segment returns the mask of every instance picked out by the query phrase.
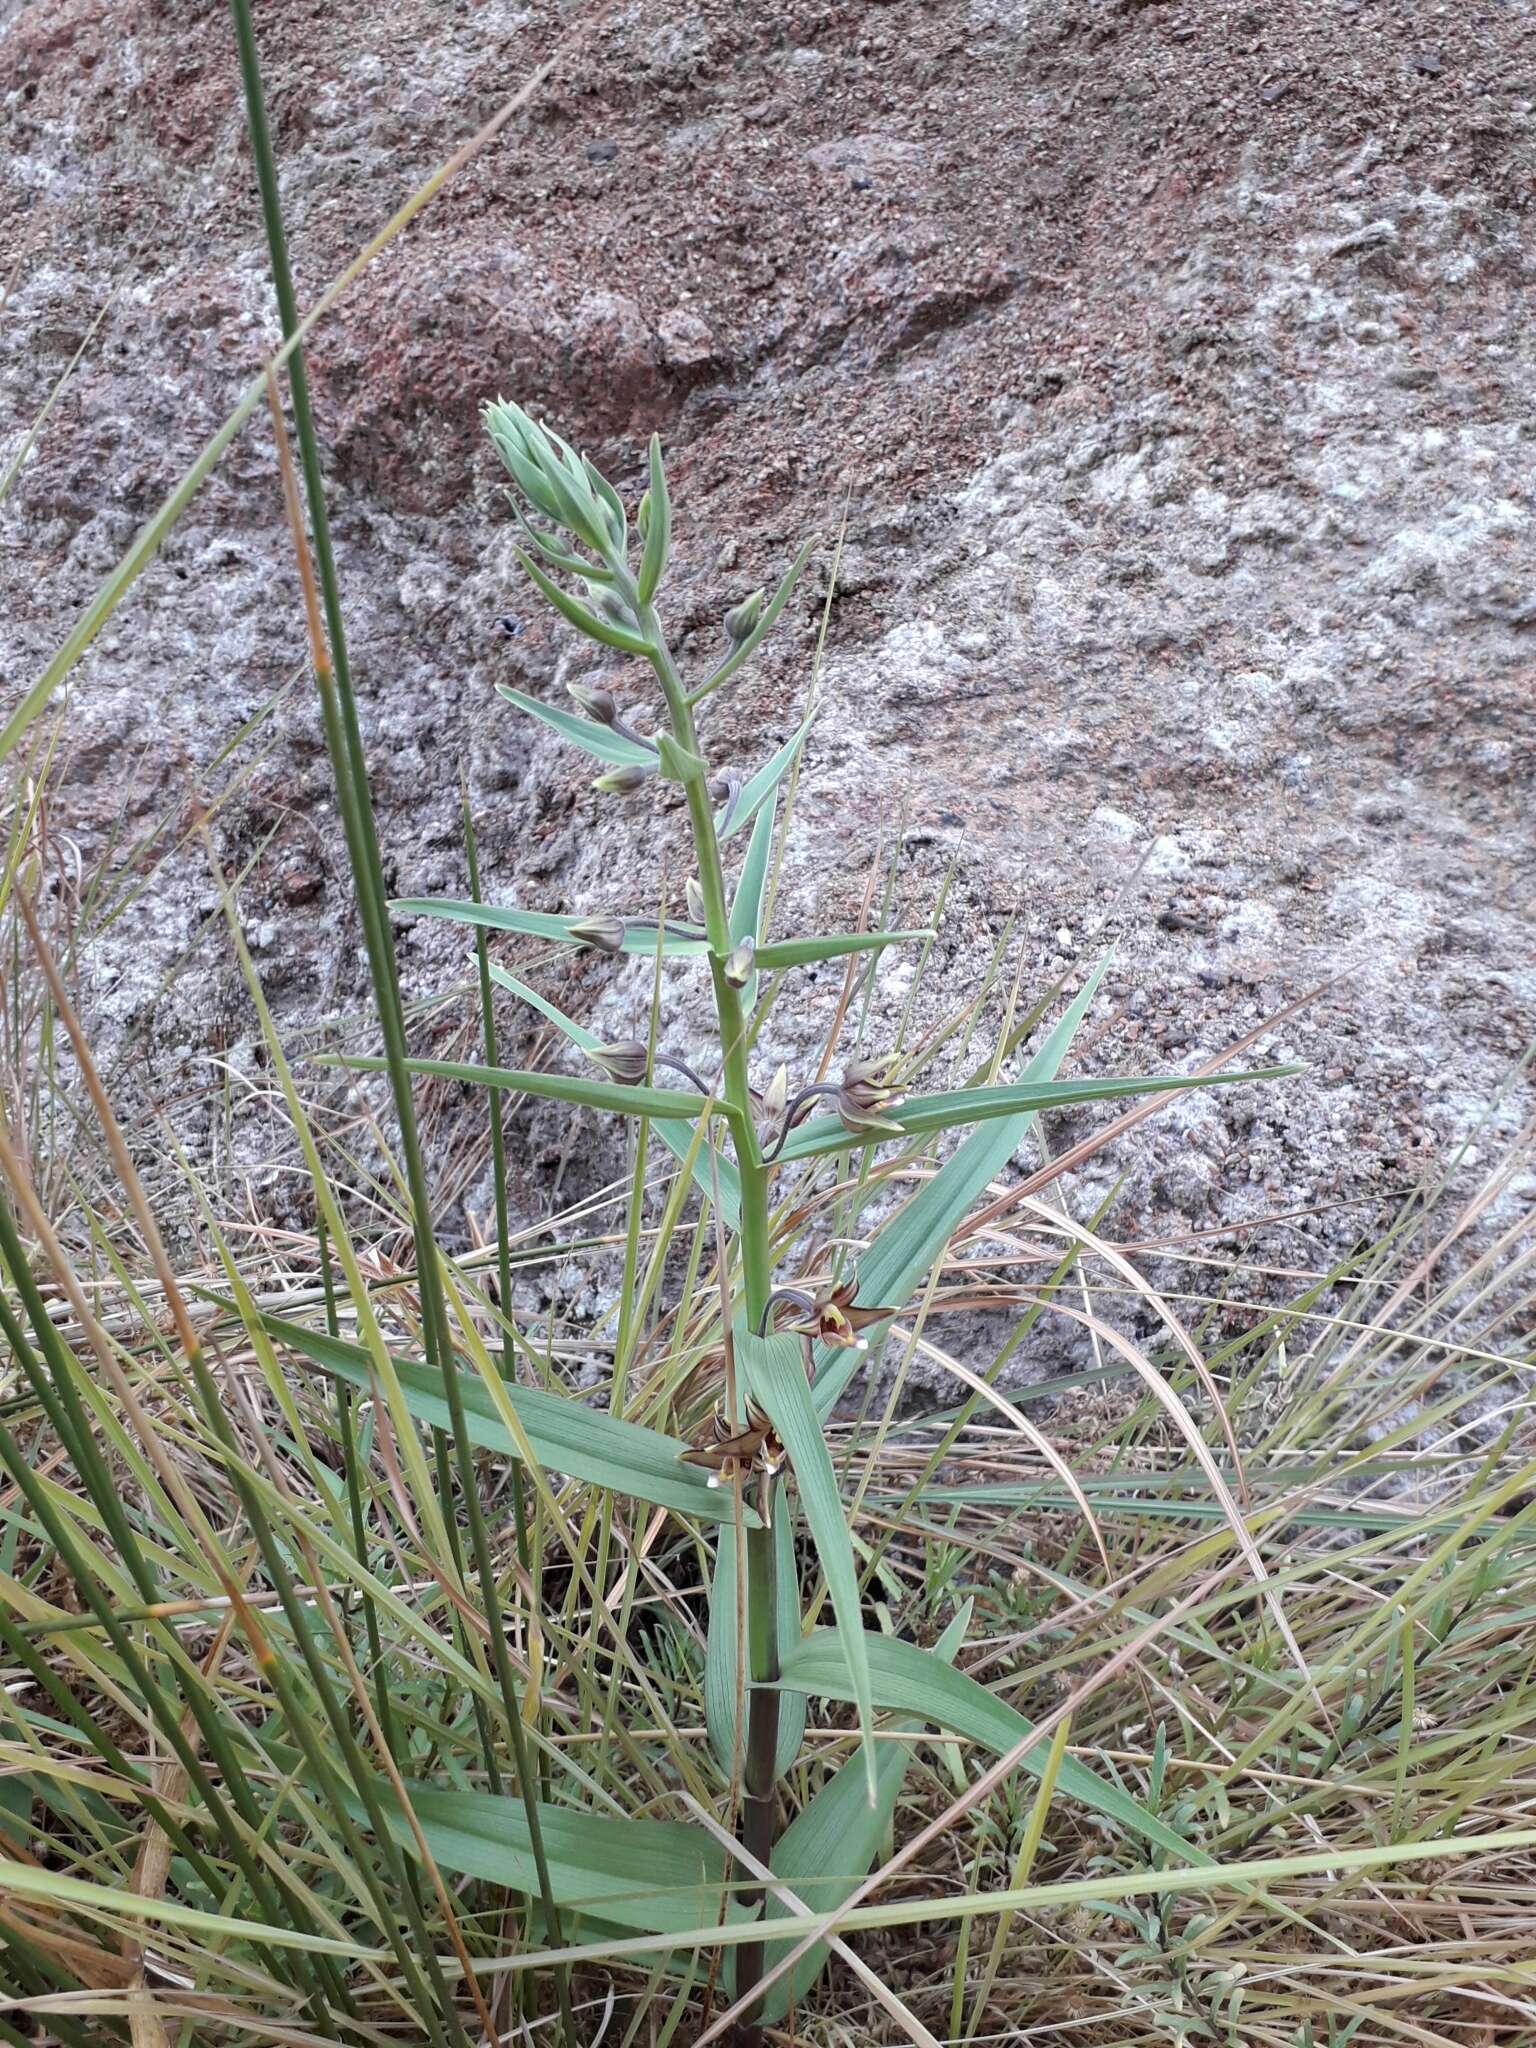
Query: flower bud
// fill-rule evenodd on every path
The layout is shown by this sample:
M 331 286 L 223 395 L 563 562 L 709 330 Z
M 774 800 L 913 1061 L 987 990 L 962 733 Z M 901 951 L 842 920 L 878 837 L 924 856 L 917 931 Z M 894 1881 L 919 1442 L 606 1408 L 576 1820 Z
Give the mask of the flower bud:
M 685 895 L 689 918 L 694 924 L 703 925 L 706 921 L 707 913 L 705 899 L 701 884 L 695 877 L 688 877 L 685 886 Z
M 605 688 L 588 686 L 578 682 L 567 684 L 568 692 L 582 712 L 593 721 L 606 726 L 613 726 L 618 715 L 617 701 L 612 693 Z
M 656 771 L 636 763 L 629 763 L 615 768 L 594 779 L 591 788 L 601 793 L 627 796 L 636 792 L 653 777 Z
M 886 1121 L 886 1113 L 901 1106 L 905 1095 L 890 1080 L 894 1064 L 890 1057 L 854 1060 L 844 1071 L 839 1084 L 836 1102 L 837 1114 L 847 1129 L 854 1132 L 897 1131 L 900 1127 Z
M 765 591 L 760 588 L 726 613 L 723 621 L 726 634 L 732 643 L 739 646 L 750 637 L 760 620 L 765 605 Z
M 755 970 L 755 942 L 747 937 L 734 947 L 727 957 L 722 970 L 724 978 L 732 987 L 743 988 Z
M 570 937 L 578 943 L 610 955 L 621 952 L 626 933 L 625 921 L 612 913 L 604 913 L 571 923 L 569 927 Z
M 648 1048 L 636 1039 L 587 1048 L 588 1056 L 614 1081 L 628 1087 L 645 1083 L 649 1067 Z
M 764 1116 L 770 1123 L 777 1124 L 784 1116 L 788 1098 L 788 1074 L 786 1065 L 781 1064 L 761 1097 L 761 1105 Z
M 638 622 L 633 612 L 618 593 L 610 588 L 592 592 L 596 607 L 608 620 L 633 632 L 638 630 Z

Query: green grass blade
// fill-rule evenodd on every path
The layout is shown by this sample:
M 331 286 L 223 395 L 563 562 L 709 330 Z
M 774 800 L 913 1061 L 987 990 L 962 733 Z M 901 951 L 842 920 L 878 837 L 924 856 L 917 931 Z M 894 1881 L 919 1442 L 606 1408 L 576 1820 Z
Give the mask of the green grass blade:
M 737 1364 L 744 1371 L 749 1392 L 769 1416 L 787 1452 L 804 1511 L 828 1586 L 866 1751 L 865 1770 L 869 1800 L 873 1803 L 877 1790 L 872 1731 L 873 1701 L 858 1587 L 850 1537 L 828 1447 L 809 1391 L 799 1339 L 789 1334 L 762 1338 L 746 1332 L 736 1337 Z
M 774 1848 L 771 1868 L 806 1905 L 819 1912 L 830 1911 L 847 1899 L 867 1874 L 888 1832 L 915 1743 L 881 1742 L 876 1760 L 877 1787 L 874 1805 L 868 1801 L 863 1757 L 855 1756 L 836 1770 L 790 1825 Z M 810 1993 L 825 1966 L 830 1950 L 820 1942 L 769 1989 L 761 2017 L 772 2026 Z M 932 1655 L 951 1661 L 963 1640 L 969 1614 L 969 1603 L 949 1625 Z M 764 1919 L 787 1920 L 789 1909 L 769 1895 Z M 765 1964 L 771 1965 L 783 1951 L 784 1944 L 766 1944 Z

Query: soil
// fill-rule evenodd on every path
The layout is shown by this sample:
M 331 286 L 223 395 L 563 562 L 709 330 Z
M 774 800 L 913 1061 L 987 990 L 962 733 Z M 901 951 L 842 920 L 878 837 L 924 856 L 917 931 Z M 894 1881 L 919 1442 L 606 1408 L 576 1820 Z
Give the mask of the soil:
M 1536 1033 L 1532 888 L 1535 372 L 1524 332 L 1535 275 L 1532 30 L 1520 6 L 1020 0 L 740 8 L 649 0 L 583 11 L 464 0 L 286 0 L 257 9 L 291 240 L 306 304 L 418 183 L 548 56 L 554 68 L 531 102 L 342 299 L 310 350 L 380 832 L 400 894 L 465 893 L 459 803 L 468 784 L 492 894 L 534 908 L 654 907 L 663 865 L 680 897 L 679 819 L 661 800 L 603 801 L 572 754 L 518 721 L 496 684 L 552 695 L 601 666 L 522 587 L 478 404 L 504 392 L 556 422 L 634 496 L 650 429 L 662 431 L 679 512 L 668 617 L 690 672 L 714 661 L 723 609 L 775 575 L 808 530 L 829 536 L 768 658 L 711 706 L 704 737 L 716 760 L 751 767 L 791 730 L 807 690 L 836 537 L 846 520 L 782 922 L 828 929 L 893 861 L 901 912 L 921 917 L 954 866 L 929 1014 L 971 991 L 1010 919 L 1033 993 L 1113 943 L 1116 959 L 1075 1063 L 1084 1072 L 1184 1068 L 1319 983 L 1327 990 L 1262 1051 L 1308 1062 L 1306 1079 L 1174 1102 L 1080 1187 L 1084 1202 L 1126 1172 L 1113 1224 L 1131 1242 L 1302 1209 L 1305 1260 L 1333 1256 L 1467 1139 Z M 265 1135 L 226 1145 L 221 1095 L 261 1105 L 261 1055 L 190 820 L 203 803 L 272 999 L 287 1029 L 355 1015 L 366 994 L 268 428 L 258 413 L 73 677 L 56 831 L 86 875 L 104 858 L 146 884 L 79 962 L 89 1016 L 130 1101 L 171 1105 L 183 1137 L 263 1214 L 298 1200 Z M 86 344 L 4 507 L 5 691 L 13 702 L 228 410 L 277 332 L 225 7 L 196 0 L 0 0 L 7 459 L 77 349 Z M 544 971 L 544 987 L 615 1034 L 644 1011 L 649 985 L 588 960 Z M 400 936 L 413 996 L 462 985 L 463 935 L 419 922 Z M 570 1138 L 535 1112 L 516 1148 L 520 1208 L 543 1213 Z M 801 1057 L 832 1011 L 836 980 L 810 975 L 786 1004 L 774 1057 Z M 485 1195 L 449 1105 L 440 1131 L 450 1228 Z M 1475 1140 L 1487 1156 L 1531 1111 L 1517 1083 Z M 675 1049 L 698 1053 L 703 1016 L 678 986 L 669 996 Z M 1536 1198 L 1525 1172 L 1498 1213 Z M 897 969 L 876 1023 L 905 998 Z M 425 1035 L 448 1043 L 458 1002 Z

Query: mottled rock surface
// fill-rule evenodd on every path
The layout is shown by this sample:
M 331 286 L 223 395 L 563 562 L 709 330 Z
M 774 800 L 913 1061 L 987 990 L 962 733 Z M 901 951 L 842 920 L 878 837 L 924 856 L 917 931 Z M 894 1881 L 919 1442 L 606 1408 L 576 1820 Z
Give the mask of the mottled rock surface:
M 1532 78 L 1519 8 L 1482 0 L 1436 15 L 1432 69 L 1410 8 L 989 0 L 752 8 L 647 0 L 587 11 L 461 0 L 258 8 L 295 258 L 307 302 L 413 188 L 549 54 L 555 69 L 532 103 L 345 296 L 310 351 L 381 829 L 400 893 L 463 892 L 458 803 L 468 781 L 493 892 L 532 907 L 593 909 L 682 873 L 666 804 L 604 805 L 571 755 L 530 733 L 494 694 L 499 681 L 546 693 L 595 665 L 521 590 L 477 404 L 500 390 L 553 417 L 635 493 L 649 428 L 664 432 L 680 514 L 671 618 L 685 664 L 711 661 L 723 608 L 774 575 L 804 530 L 847 528 L 784 906 L 794 923 L 846 918 L 894 847 L 903 911 L 921 914 L 955 863 L 934 1011 L 970 988 L 1005 920 L 1018 919 L 1031 990 L 1113 941 L 1117 959 L 1080 1052 L 1084 1072 L 1186 1065 L 1323 980 L 1330 989 L 1265 1050 L 1310 1062 L 1307 1081 L 1175 1103 L 1122 1149 L 1118 1234 L 1131 1242 L 1316 1206 L 1287 1253 L 1309 1264 L 1355 1238 L 1466 1134 L 1536 1030 L 1532 818 L 1536 601 Z M 102 316 L 4 507 L 4 689 L 14 699 L 228 410 L 276 332 L 225 9 L 209 0 L 0 3 L 7 457 L 98 315 Z M 258 414 L 73 678 L 60 832 L 90 866 L 172 846 L 206 802 L 269 990 L 287 1027 L 355 1014 L 365 994 L 270 443 Z M 190 1143 L 279 1214 L 299 1184 L 265 1172 L 266 1136 L 227 1145 L 226 1087 L 264 1130 L 252 1021 L 220 934 L 193 943 L 216 901 L 196 841 L 168 857 L 80 963 L 88 1009 L 132 1102 L 170 1102 Z M 753 763 L 789 731 L 806 690 L 827 575 L 823 557 L 768 661 L 706 718 L 715 756 Z M 546 988 L 607 1026 L 633 1024 L 644 994 L 605 965 L 546 969 Z M 551 1118 L 531 1115 L 517 1153 L 519 1204 L 540 1214 L 566 1150 Z M 417 924 L 401 942 L 413 994 L 455 985 L 463 936 Z M 792 1059 L 831 1013 L 835 984 L 809 976 L 772 1050 Z M 457 1214 L 481 1175 L 443 1107 L 444 1206 Z M 465 1008 L 455 1000 L 423 1024 L 423 1043 L 453 1045 Z M 695 1049 L 700 1018 L 678 991 L 677 1046 Z M 1529 1109 L 1517 1089 L 1484 1145 Z

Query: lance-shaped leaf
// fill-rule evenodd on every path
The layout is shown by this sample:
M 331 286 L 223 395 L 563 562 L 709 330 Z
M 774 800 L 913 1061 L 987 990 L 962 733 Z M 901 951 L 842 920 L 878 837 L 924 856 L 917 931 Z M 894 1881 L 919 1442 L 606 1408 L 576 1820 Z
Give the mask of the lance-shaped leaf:
M 515 550 L 518 560 L 535 585 L 557 611 L 586 636 L 630 655 L 646 658 L 651 652 L 650 643 L 639 633 L 607 617 L 564 590 L 521 548 Z
M 539 1465 L 572 1478 L 710 1522 L 730 1519 L 736 1511 L 730 1491 L 710 1488 L 704 1473 L 680 1460 L 686 1445 L 663 1434 L 586 1407 L 580 1401 L 508 1382 L 505 1390 Z M 269 1335 L 332 1374 L 367 1392 L 376 1375 L 366 1347 L 269 1313 L 260 1318 Z M 450 1432 L 452 1419 L 440 1369 L 424 1361 L 402 1357 L 394 1362 L 408 1409 L 419 1423 Z M 476 1374 L 461 1372 L 459 1386 L 471 1443 L 520 1462 L 520 1448 Z M 756 1513 L 745 1509 L 747 1524 L 756 1526 Z
M 736 1338 L 737 1365 L 744 1373 L 749 1393 L 769 1417 L 787 1453 L 804 1512 L 828 1586 L 839 1635 L 843 1642 L 866 1752 L 866 1783 L 871 1802 L 877 1796 L 872 1735 L 872 1702 L 858 1585 L 853 1563 L 852 1544 L 822 1423 L 812 1402 L 799 1339 L 791 1334 L 762 1337 L 742 1332 Z
M 811 728 L 815 715 L 813 710 L 797 730 L 776 752 L 764 766 L 741 787 L 732 803 L 721 809 L 716 818 L 717 834 L 722 841 L 734 835 L 751 823 L 768 799 L 773 796 L 791 767 Z
M 718 1532 L 716 1565 L 712 1581 L 704 1681 L 706 1719 L 712 1750 L 727 1780 L 735 1780 L 746 1759 L 737 1755 L 738 1698 L 742 1674 L 739 1663 L 738 1594 L 746 1594 L 745 1580 L 738 1580 L 738 1546 L 733 1522 L 722 1521 Z M 790 1513 L 782 1503 L 774 1521 L 777 1632 L 780 1662 L 800 1641 L 801 1622 L 797 1573 Z M 788 1692 L 781 1699 L 774 1773 L 780 1778 L 797 1758 L 806 1722 L 806 1696 Z
M 813 1912 L 824 1913 L 842 1904 L 864 1880 L 887 1834 L 915 1743 L 884 1741 L 878 1744 L 876 1801 L 868 1802 L 863 1759 L 857 1755 L 835 1771 L 786 1830 L 772 1851 L 771 1868 Z M 830 1950 L 819 1942 L 767 1992 L 762 2017 L 771 2026 L 808 1995 L 825 1966 Z M 951 1623 L 932 1654 L 951 1661 L 963 1640 L 971 1608 L 968 1601 Z M 789 1908 L 769 1895 L 764 1917 L 770 1921 L 791 1919 Z M 771 1966 L 788 1943 L 765 1943 L 765 1964 Z M 900 1720 L 891 1724 L 893 1730 L 905 1729 L 911 1722 Z M 734 1986 L 735 1954 L 728 1961 Z
M 972 1740 L 997 1755 L 1007 1754 L 1031 1733 L 1033 1723 L 987 1689 L 926 1649 L 893 1637 L 867 1632 L 864 1646 L 875 1705 L 910 1714 Z M 1058 1778 L 1058 1791 L 1110 1819 L 1129 1832 L 1185 1862 L 1204 1860 L 1188 1841 L 1115 1784 L 1071 1757 L 1063 1760 Z M 781 1684 L 821 1696 L 850 1702 L 856 1697 L 840 1631 L 819 1628 L 801 1641 L 782 1662 Z M 1038 1779 L 1051 1743 L 1048 1735 L 1021 1760 L 1019 1768 Z
M 684 1121 L 657 1118 L 651 1127 L 680 1161 L 686 1162 L 693 1151 L 692 1174 L 701 1192 L 712 1200 L 718 1179 L 720 1209 L 730 1229 L 739 1228 L 740 1204 L 740 1175 L 732 1159 L 717 1153 L 712 1169 L 707 1151 L 693 1149 L 693 1124 Z M 533 1007 L 584 1052 L 593 1052 L 603 1041 L 541 995 L 493 962 L 490 971 L 493 981 L 509 993 Z
M 760 950 L 766 937 L 763 927 L 765 890 L 776 820 L 777 799 L 776 792 L 759 811 L 730 909 L 729 925 L 733 946 L 751 940 Z M 750 1014 L 757 998 L 757 971 L 756 964 L 743 987 L 742 1000 L 745 1010 Z
M 651 750 L 609 727 L 550 705 L 506 685 L 498 685 L 498 693 L 522 711 L 545 725 L 564 739 L 612 766 L 638 766 L 654 770 L 657 758 Z
M 781 1161 L 817 1156 L 856 1144 L 886 1142 L 901 1134 L 923 1134 L 999 1117 L 1136 1096 L 1280 1079 L 1302 1071 L 1295 1064 L 1216 1076 L 1114 1077 L 1042 1084 L 1023 1082 L 1004 1087 L 964 1089 L 933 1095 L 909 1096 L 901 1106 L 882 1113 L 882 1121 L 896 1129 L 867 1135 L 851 1133 L 837 1117 L 815 1117 L 792 1133 L 779 1156 Z
M 692 695 L 691 701 L 696 703 L 722 685 L 761 645 L 788 601 L 817 543 L 813 535 L 804 544 L 762 614 L 752 632 L 731 651 L 720 665 Z
M 1037 1113 L 1032 1109 L 978 1126 L 943 1165 L 882 1228 L 860 1262 L 859 1294 L 866 1303 L 905 1306 L 975 1201 L 1024 1142 Z M 1023 1071 L 1022 1081 L 1042 1085 L 1054 1079 L 1111 963 L 1107 954 Z M 813 1397 L 820 1414 L 828 1416 L 863 1357 L 852 1349 L 823 1346 L 818 1348 Z
M 724 1874 L 724 1848 L 703 1830 L 689 1823 L 591 1813 L 543 1802 L 537 1810 L 555 1904 L 592 1913 L 613 1926 L 663 1935 L 705 1925 L 720 1911 Z M 437 1866 L 452 1875 L 476 1878 L 501 1889 L 536 1895 L 539 1888 L 524 1804 L 520 1797 L 406 1781 L 409 1804 Z M 390 1831 L 409 1856 L 420 1854 L 403 1804 L 392 1784 L 378 1776 L 370 1787 Z M 309 1776 L 301 1756 L 277 1745 L 261 1745 L 270 1762 L 304 1782 Z M 356 1791 L 342 1792 L 353 1819 L 367 1826 L 367 1810 Z
M 935 935 L 930 931 L 919 929 L 805 937 L 774 942 L 757 949 L 757 964 L 760 970 L 772 971 L 885 948 L 891 945 L 929 939 Z
M 582 945 L 588 943 L 579 928 L 585 920 L 546 913 L 530 912 L 482 903 L 444 899 L 396 899 L 389 906 L 397 915 L 428 917 L 530 936 L 562 944 Z M 710 950 L 707 937 L 686 927 L 668 926 L 659 938 L 655 919 L 626 919 L 620 952 L 654 957 L 658 948 L 669 957 L 703 956 Z
M 670 734 L 664 731 L 658 735 L 658 757 L 662 773 L 670 780 L 685 786 L 704 781 L 708 771 L 706 762 L 699 756 L 683 746 Z
M 626 1084 L 537 1071 L 509 1069 L 452 1061 L 413 1058 L 404 1062 L 408 1072 L 508 1090 L 620 1114 L 667 1118 L 696 1118 L 705 1109 L 708 1098 L 684 1091 Z M 389 1062 L 381 1056 L 328 1054 L 316 1056 L 316 1064 L 356 1071 L 386 1071 Z
M 642 605 L 650 603 L 664 575 L 670 549 L 671 527 L 670 503 L 659 435 L 653 433 L 649 446 L 649 487 L 646 532 L 638 579 L 638 595 Z

